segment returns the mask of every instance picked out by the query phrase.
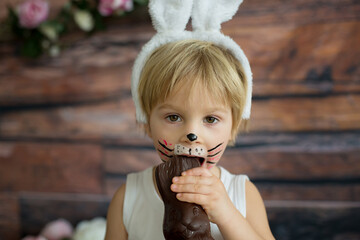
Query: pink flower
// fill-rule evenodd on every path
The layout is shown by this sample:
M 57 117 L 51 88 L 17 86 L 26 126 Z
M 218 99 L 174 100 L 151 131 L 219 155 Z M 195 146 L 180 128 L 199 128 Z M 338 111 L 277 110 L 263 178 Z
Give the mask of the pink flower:
M 123 0 L 123 4 L 121 6 L 122 9 L 126 11 L 132 11 L 133 9 L 133 0 Z
M 31 28 L 35 28 L 41 23 L 47 19 L 49 11 L 49 6 L 48 2 L 41 0 L 29 0 L 24 3 L 20 4 L 18 7 L 18 12 L 20 21 L 20 25 L 23 27 L 31 29 Z
M 108 16 L 112 14 L 114 10 L 118 8 L 120 5 L 122 1 L 123 0 L 100 0 L 100 2 L 98 8 L 99 11 L 102 16 Z
M 98 10 L 102 16 L 107 16 L 112 15 L 114 11 L 120 10 L 129 11 L 133 10 L 133 0 L 100 0 L 100 3 L 98 7 Z
M 72 236 L 73 232 L 73 228 L 71 224 L 67 221 L 63 219 L 59 219 L 55 221 L 53 221 L 48 223 L 41 232 L 41 235 L 48 239 L 49 240 L 60 240 L 64 238 L 68 238 Z

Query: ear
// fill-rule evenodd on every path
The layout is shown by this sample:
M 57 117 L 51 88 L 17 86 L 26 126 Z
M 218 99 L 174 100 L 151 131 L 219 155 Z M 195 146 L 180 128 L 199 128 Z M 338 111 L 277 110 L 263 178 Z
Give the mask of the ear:
M 143 126 L 146 134 L 148 137 L 152 138 L 151 130 L 150 125 L 149 123 L 145 123 Z

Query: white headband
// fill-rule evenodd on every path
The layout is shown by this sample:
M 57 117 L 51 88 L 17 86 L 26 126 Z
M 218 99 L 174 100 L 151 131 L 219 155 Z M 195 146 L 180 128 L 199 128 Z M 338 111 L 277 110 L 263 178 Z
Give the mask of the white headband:
M 145 113 L 141 107 L 140 100 L 138 93 L 138 86 L 141 73 L 146 62 L 154 50 L 165 44 L 172 42 L 188 39 L 200 40 L 213 43 L 230 51 L 233 55 L 241 64 L 245 79 L 247 82 L 247 96 L 245 106 L 242 115 L 242 119 L 249 119 L 251 109 L 252 87 L 252 74 L 249 62 L 241 48 L 229 37 L 224 35 L 220 32 L 221 28 L 221 23 L 228 21 L 233 17 L 243 0 L 149 0 L 149 10 L 154 28 L 157 32 L 149 42 L 145 44 L 134 63 L 132 75 L 132 94 L 136 110 L 136 118 L 139 123 L 146 123 L 147 121 Z M 191 16 L 193 31 L 186 31 L 185 28 Z

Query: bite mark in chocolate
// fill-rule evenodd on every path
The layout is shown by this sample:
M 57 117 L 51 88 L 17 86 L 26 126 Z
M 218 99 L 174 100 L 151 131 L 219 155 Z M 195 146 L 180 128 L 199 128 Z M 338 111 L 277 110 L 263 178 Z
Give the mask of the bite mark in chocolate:
M 206 213 L 200 205 L 180 201 L 176 198 L 176 194 L 170 188 L 173 177 L 180 176 L 182 172 L 195 167 L 200 167 L 200 163 L 198 159 L 184 156 L 180 156 L 174 155 L 174 157 L 168 161 L 158 165 L 155 171 L 156 183 L 164 203 L 165 209 L 163 225 L 163 233 L 166 240 L 214 240 L 211 235 L 210 226 L 210 222 Z

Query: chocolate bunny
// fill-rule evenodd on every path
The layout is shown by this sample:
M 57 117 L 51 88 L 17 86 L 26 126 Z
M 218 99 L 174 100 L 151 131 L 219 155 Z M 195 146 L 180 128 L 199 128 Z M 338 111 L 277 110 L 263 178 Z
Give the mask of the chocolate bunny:
M 193 203 L 181 202 L 176 197 L 176 193 L 172 192 L 170 188 L 172 182 L 172 178 L 176 176 L 180 176 L 182 172 L 195 167 L 199 167 L 200 163 L 197 159 L 188 157 L 175 155 L 172 159 L 157 166 L 155 173 L 157 185 L 165 206 L 165 209 L 163 225 L 163 233 L 166 240 L 213 240 L 210 229 L 210 223 L 207 214 L 201 206 Z

